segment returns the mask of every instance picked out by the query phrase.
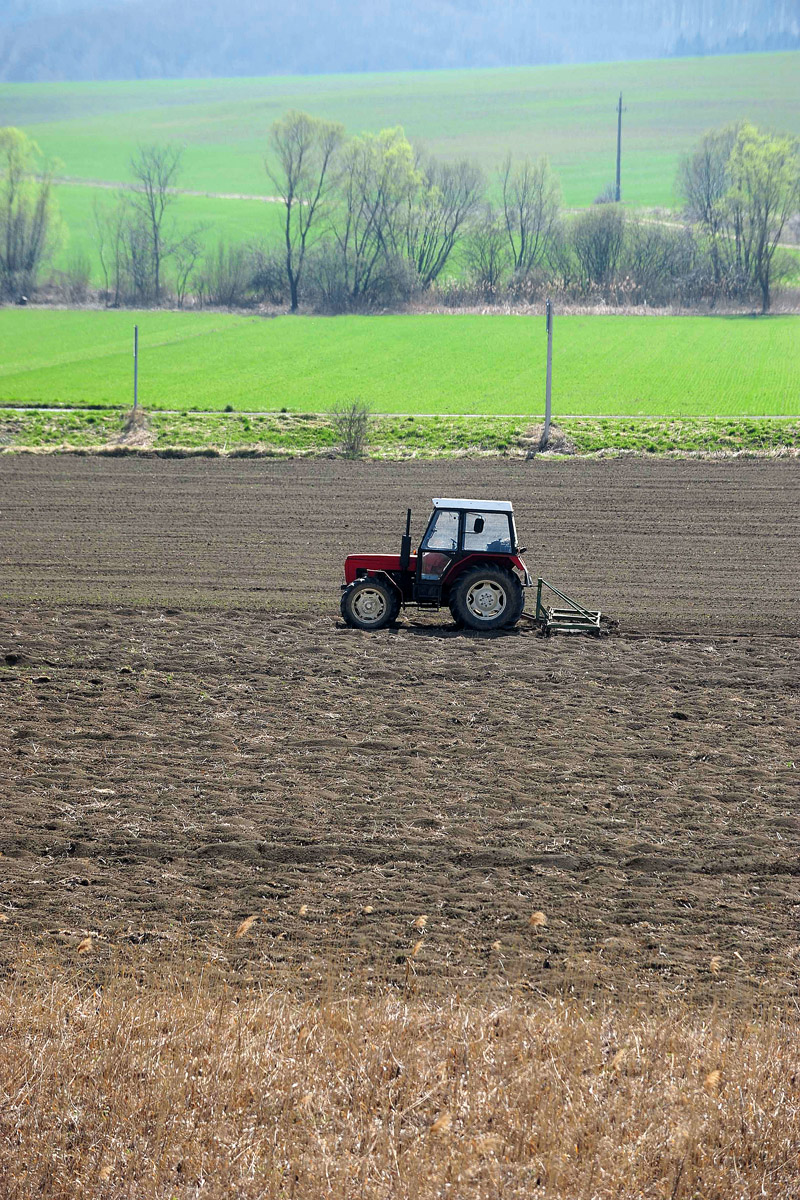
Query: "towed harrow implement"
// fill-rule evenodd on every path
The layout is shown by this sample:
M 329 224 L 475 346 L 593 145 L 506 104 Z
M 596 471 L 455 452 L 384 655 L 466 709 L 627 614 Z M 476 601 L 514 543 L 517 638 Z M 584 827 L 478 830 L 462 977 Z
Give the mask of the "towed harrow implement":
M 545 636 L 549 636 L 554 632 L 585 633 L 598 637 L 610 630 L 610 624 L 603 616 L 600 610 L 589 610 L 547 581 L 539 578 L 537 586 L 535 614 L 522 614 L 537 623 Z M 546 604 L 543 599 L 543 589 L 546 589 L 560 599 L 566 607 L 556 607 Z

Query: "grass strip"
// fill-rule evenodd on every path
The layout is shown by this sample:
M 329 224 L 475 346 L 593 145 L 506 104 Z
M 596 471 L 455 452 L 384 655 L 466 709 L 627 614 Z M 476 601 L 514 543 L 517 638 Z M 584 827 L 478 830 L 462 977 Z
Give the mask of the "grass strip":
M 132 433 L 124 415 L 117 411 L 90 411 L 0 410 L 0 450 L 85 451 L 160 453 L 248 453 L 279 456 L 338 455 L 337 433 L 327 413 L 145 413 Z M 645 455 L 765 453 L 800 450 L 800 419 L 738 418 L 633 419 L 629 418 L 569 418 L 561 422 L 555 453 L 586 455 L 632 452 Z M 526 457 L 538 448 L 539 428 L 523 417 L 377 415 L 372 418 L 367 455 L 377 459 L 429 458 L 488 454 Z

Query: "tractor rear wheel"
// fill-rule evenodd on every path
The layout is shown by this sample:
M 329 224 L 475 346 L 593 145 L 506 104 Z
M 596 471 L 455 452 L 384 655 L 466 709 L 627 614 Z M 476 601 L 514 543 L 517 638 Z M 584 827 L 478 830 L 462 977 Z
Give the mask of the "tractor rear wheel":
M 378 630 L 393 622 L 399 613 L 400 603 L 396 590 L 383 579 L 366 577 L 357 579 L 344 590 L 341 601 L 341 614 L 346 623 L 353 627 L 369 631 Z
M 524 607 L 524 595 L 522 587 L 517 578 L 509 572 L 500 568 L 486 565 L 469 569 L 458 579 L 451 594 L 450 607 L 455 620 L 472 629 L 483 631 L 513 626 L 517 623 Z

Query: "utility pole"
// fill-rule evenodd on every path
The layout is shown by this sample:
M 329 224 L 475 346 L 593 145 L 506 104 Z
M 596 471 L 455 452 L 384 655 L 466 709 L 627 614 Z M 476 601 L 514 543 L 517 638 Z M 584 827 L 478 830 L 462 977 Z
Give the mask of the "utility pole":
M 552 361 L 553 318 L 551 302 L 549 298 L 546 302 L 547 361 L 546 370 L 546 399 L 544 428 L 541 441 L 541 449 L 546 448 L 548 444 L 551 419 L 551 395 Z
M 133 351 L 134 363 L 134 411 L 138 406 L 138 325 L 134 325 L 134 347 Z
M 621 145 L 622 113 L 623 109 L 622 102 L 622 94 L 620 91 L 617 111 L 618 117 L 617 136 L 616 175 L 615 200 L 619 204 L 621 197 Z

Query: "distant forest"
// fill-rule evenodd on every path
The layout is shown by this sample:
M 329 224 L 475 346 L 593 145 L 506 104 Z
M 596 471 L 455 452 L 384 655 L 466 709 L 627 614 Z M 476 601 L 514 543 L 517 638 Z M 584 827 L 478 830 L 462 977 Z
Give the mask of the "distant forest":
M 283 5 L 267 0 L 108 0 L 4 0 L 0 7 L 0 81 L 28 81 L 247 76 L 525 65 L 800 48 L 800 0 L 593 0 L 563 0 L 551 6 L 524 0 L 287 0 Z

